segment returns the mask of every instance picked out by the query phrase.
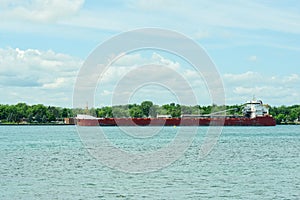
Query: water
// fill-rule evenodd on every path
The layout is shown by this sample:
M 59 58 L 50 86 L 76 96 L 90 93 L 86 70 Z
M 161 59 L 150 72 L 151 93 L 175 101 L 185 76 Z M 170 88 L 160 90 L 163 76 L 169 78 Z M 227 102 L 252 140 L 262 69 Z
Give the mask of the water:
M 81 142 L 74 126 L 0 126 L 0 199 L 300 199 L 300 126 L 252 127 L 225 127 L 218 143 L 207 157 L 201 160 L 198 159 L 197 154 L 204 137 L 207 127 L 200 127 L 197 134 L 188 150 L 176 161 L 169 166 L 155 172 L 140 174 L 125 173 L 107 167 L 90 155 Z M 130 136 L 122 134 L 117 127 L 105 127 L 107 136 L 115 146 L 134 152 L 145 152 L 149 150 L 154 151 L 167 145 L 174 137 L 178 128 L 166 127 L 158 135 L 147 138 L 134 139 Z M 184 127 L 183 131 L 189 132 L 189 127 Z

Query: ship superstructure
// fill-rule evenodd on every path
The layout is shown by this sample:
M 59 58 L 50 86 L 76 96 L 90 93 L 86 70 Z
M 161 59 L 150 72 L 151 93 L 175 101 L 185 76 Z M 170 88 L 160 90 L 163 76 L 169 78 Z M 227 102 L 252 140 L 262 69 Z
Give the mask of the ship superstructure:
M 262 104 L 264 103 L 260 100 L 251 100 L 246 103 L 243 109 L 243 115 L 244 113 L 245 117 L 254 118 L 258 116 L 265 116 L 269 115 L 269 110 L 267 106 Z

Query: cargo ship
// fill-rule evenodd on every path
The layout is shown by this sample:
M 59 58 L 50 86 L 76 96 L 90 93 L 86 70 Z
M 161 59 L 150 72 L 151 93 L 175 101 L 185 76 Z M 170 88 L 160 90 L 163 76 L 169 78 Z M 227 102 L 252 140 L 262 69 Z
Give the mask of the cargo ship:
M 261 100 L 253 100 L 246 102 L 242 111 L 244 115 L 225 115 L 220 112 L 203 115 L 182 115 L 178 118 L 173 118 L 169 116 L 158 116 L 155 118 L 98 118 L 88 115 L 78 115 L 75 119 L 75 124 L 81 126 L 275 126 L 276 122 L 274 118 L 269 114 L 269 109 L 265 106 Z M 226 110 L 222 112 L 226 114 Z

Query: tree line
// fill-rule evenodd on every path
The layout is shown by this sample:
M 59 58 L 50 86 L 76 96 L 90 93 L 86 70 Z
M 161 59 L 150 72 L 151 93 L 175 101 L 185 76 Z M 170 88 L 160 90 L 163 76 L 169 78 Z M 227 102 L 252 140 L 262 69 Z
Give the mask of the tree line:
M 42 104 L 32 105 L 28 105 L 25 103 L 19 103 L 15 105 L 8 105 L 0 104 L 0 117 L 1 123 L 19 123 L 25 121 L 29 123 L 57 123 L 64 120 L 62 118 L 73 117 L 79 114 L 88 114 L 97 117 L 107 118 L 116 117 L 133 117 L 137 118 L 148 117 L 156 117 L 159 115 L 167 115 L 171 117 L 179 117 L 183 114 L 190 115 L 204 115 L 212 113 L 216 113 L 221 114 L 225 109 L 227 115 L 242 115 L 243 105 L 214 105 L 203 106 L 197 105 L 193 106 L 181 105 L 173 103 L 162 105 L 156 105 L 149 101 L 144 101 L 140 104 L 117 105 L 111 106 L 106 106 L 99 108 L 84 109 L 78 108 L 64 108 L 52 106 L 46 106 Z M 278 124 L 291 123 L 300 118 L 300 105 L 289 106 L 269 107 L 270 113 L 275 119 Z
M 140 104 L 117 105 L 115 106 L 107 106 L 100 108 L 95 109 L 93 113 L 88 113 L 100 117 L 134 117 L 138 118 L 147 117 L 157 117 L 157 115 L 167 115 L 171 117 L 179 117 L 183 114 L 196 115 L 204 115 L 216 112 L 224 111 L 225 110 L 230 109 L 229 114 L 234 115 L 232 114 L 237 114 L 237 115 L 242 113 L 242 107 L 238 105 L 228 106 L 216 106 L 218 105 L 201 106 L 197 105 L 193 106 L 189 106 L 172 103 L 163 105 L 162 106 L 153 104 L 153 102 L 149 101 L 145 101 Z
M 300 105 L 296 105 L 288 106 L 283 105 L 279 107 L 270 107 L 270 113 L 275 119 L 277 124 L 281 124 L 292 123 L 296 121 L 300 122 Z
M 6 105 L 0 104 L 0 119 L 2 123 L 8 122 L 9 123 L 19 123 L 26 120 L 26 122 L 31 123 L 57 123 L 58 120 L 63 120 L 63 118 L 68 117 L 72 117 L 73 115 L 73 110 L 68 108 L 63 108 L 51 106 L 46 106 L 41 104 L 33 105 L 28 105 L 25 103 L 19 103 L 15 105 Z

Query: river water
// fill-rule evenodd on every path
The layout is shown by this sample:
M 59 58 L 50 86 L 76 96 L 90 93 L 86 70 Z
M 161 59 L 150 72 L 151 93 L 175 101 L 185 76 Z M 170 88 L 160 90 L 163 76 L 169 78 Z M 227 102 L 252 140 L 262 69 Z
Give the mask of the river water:
M 84 146 L 75 126 L 0 126 L 0 199 L 300 199 L 300 126 L 252 127 L 224 127 L 223 131 L 216 144 L 208 156 L 200 159 L 197 155 L 208 127 L 199 127 L 189 147 L 175 162 L 159 170 L 148 173 L 131 173 L 119 171 L 115 168 L 108 167 L 100 160 L 94 158 Z M 104 127 L 105 132 L 108 138 L 114 146 L 125 151 L 139 152 L 155 151 L 166 146 L 176 135 L 179 129 L 189 137 L 189 127 L 165 127 L 156 135 L 137 139 L 136 136 L 126 135 L 117 127 Z M 147 132 L 150 128 L 145 127 L 138 130 Z

